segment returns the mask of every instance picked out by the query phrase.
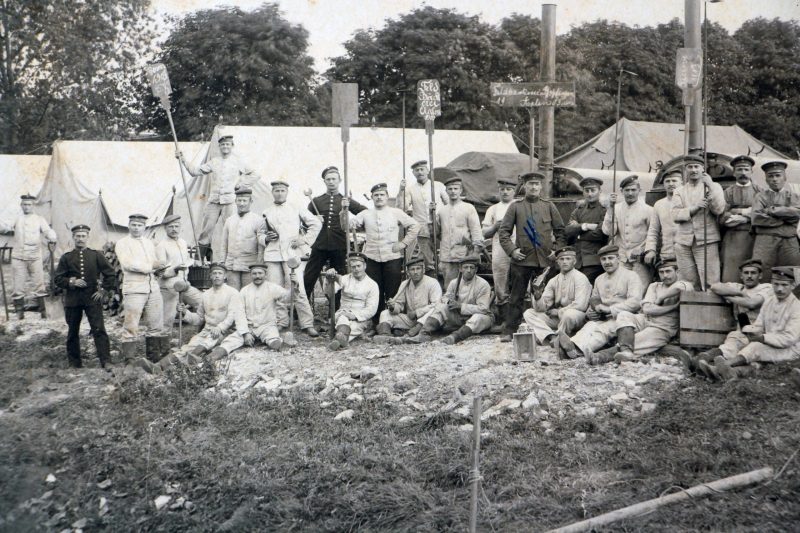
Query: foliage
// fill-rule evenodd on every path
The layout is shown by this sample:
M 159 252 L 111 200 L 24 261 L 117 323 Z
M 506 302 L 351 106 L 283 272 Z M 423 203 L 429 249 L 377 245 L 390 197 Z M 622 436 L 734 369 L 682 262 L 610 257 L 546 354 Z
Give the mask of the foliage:
M 317 125 L 320 108 L 314 91 L 312 59 L 307 53 L 308 32 L 301 25 L 293 25 L 283 18 L 276 4 L 265 4 L 250 13 L 237 8 L 223 8 L 198 11 L 183 18 L 165 43 L 159 59 L 167 66 L 172 88 L 173 115 L 179 139 L 196 139 L 208 134 L 220 120 L 228 124 L 255 125 L 285 125 L 302 126 Z M 147 99 L 151 124 L 161 131 L 168 132 L 166 114 L 159 108 L 156 100 L 151 97 Z
M 1 0 L 0 5 L 0 142 L 0 153 L 26 152 L 36 150 L 58 138 L 117 139 L 136 123 L 140 123 L 135 98 L 140 59 L 148 53 L 152 32 L 152 22 L 147 13 L 150 0 L 86 0 L 79 2 L 64 0 Z

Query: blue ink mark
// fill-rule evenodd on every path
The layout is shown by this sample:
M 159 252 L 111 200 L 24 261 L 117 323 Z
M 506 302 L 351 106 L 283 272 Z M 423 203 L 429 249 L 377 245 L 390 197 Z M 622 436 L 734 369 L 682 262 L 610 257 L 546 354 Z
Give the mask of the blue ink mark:
M 526 221 L 526 226 L 523 228 L 530 241 L 536 249 L 537 248 L 541 247 L 541 243 L 540 236 L 536 229 L 535 225 L 535 221 L 529 216 Z

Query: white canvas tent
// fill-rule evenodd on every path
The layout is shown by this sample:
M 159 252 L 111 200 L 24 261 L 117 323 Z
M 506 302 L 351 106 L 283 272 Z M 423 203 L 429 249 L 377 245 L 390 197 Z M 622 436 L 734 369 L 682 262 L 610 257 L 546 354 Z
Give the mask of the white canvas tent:
M 71 247 L 71 227 L 80 223 L 88 224 L 92 229 L 89 247 L 100 248 L 108 241 L 116 241 L 125 234 L 129 215 L 135 211 L 149 216 L 148 225 L 155 226 L 162 221 L 170 205 L 173 187 L 182 190 L 179 168 L 174 155 L 174 144 L 161 142 L 62 141 L 54 143 L 52 156 L 46 179 L 37 201 L 37 210 L 50 222 L 58 237 L 57 256 Z M 187 158 L 201 157 L 205 147 L 205 143 L 180 143 Z
M 306 206 L 308 202 L 302 191 L 309 187 L 316 196 L 325 192 L 321 171 L 328 166 L 335 165 L 343 172 L 343 151 L 339 127 L 285 127 L 217 126 L 209 143 L 206 160 L 219 155 L 217 140 L 222 133 L 233 136 L 235 152 L 260 175 L 260 182 L 255 184 L 253 210 L 259 212 L 271 201 L 269 182 L 281 178 L 290 184 L 289 202 Z M 359 127 L 350 129 L 350 140 L 348 144 L 348 183 L 354 199 L 362 203 L 368 203 L 363 194 L 369 194 L 371 186 L 380 182 L 387 182 L 392 196 L 398 191 L 403 172 L 402 130 L 397 128 L 377 128 Z M 434 164 L 442 164 L 467 151 L 518 152 L 510 132 L 437 130 L 433 136 Z M 406 167 L 418 160 L 428 158 L 427 136 L 422 129 L 406 129 Z M 209 181 L 204 175 L 192 180 L 188 193 L 195 221 L 198 226 L 209 188 Z M 185 197 L 179 192 L 174 201 L 174 210 L 187 219 L 187 206 Z M 188 242 L 192 241 L 188 225 L 184 223 L 184 236 Z M 408 167 L 406 173 L 407 179 L 414 179 Z
M 0 228 L 4 231 L 10 231 L 17 217 L 22 213 L 19 204 L 19 197 L 24 194 L 38 195 L 45 180 L 50 160 L 50 155 L 0 155 L 0 193 L 2 200 L 0 204 Z M 13 237 L 9 234 L 0 235 L 0 246 L 5 246 Z

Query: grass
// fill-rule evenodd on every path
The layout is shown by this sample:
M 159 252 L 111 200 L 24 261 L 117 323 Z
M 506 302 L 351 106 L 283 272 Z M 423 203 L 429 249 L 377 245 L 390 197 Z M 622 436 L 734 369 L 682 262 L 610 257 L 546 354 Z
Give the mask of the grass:
M 152 380 L 133 375 L 121 379 L 110 397 L 81 394 L 28 416 L 0 415 L 0 518 L 0 530 L 58 530 L 86 517 L 87 528 L 115 531 L 379 531 L 465 531 L 468 525 L 470 434 L 455 430 L 462 421 L 440 417 L 434 423 L 400 427 L 396 422 L 404 413 L 396 404 L 369 399 L 355 407 L 356 415 L 348 424 L 332 420 L 344 406 L 342 397 L 324 410 L 312 392 L 296 392 L 276 398 L 253 392 L 234 401 L 229 396 L 208 390 L 216 378 L 212 370 L 178 368 L 165 379 Z M 696 484 L 766 466 L 779 470 L 800 446 L 800 395 L 784 382 L 785 368 L 771 367 L 753 379 L 718 385 L 691 380 L 686 387 L 658 397 L 656 411 L 633 418 L 609 415 L 551 420 L 553 433 L 546 435 L 540 422 L 520 411 L 486 421 L 482 450 L 483 492 L 478 526 L 484 531 L 532 531 L 559 526 Z M 742 531 L 788 531 L 800 521 L 800 461 L 794 459 L 774 482 L 669 507 L 650 515 L 614 524 L 613 531 L 737 530 Z M 33 346 L 15 346 L 12 334 L 0 335 L 0 359 L 1 406 L 24 397 L 28 374 L 39 366 L 44 377 L 59 378 L 64 355 L 55 349 L 57 337 Z M 174 503 L 180 497 L 193 503 L 189 508 L 155 510 L 153 499 L 169 491 Z M 100 516 L 100 497 L 108 499 L 107 512 Z M 43 483 L 48 472 L 58 477 L 52 486 Z M 586 432 L 586 441 L 574 439 L 575 432 Z M 100 489 L 97 485 L 111 479 L 111 487 Z

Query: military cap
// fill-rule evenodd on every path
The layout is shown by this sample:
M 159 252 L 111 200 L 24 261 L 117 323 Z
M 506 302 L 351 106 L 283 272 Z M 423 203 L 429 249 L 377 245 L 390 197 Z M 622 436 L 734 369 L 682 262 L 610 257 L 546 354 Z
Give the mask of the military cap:
M 165 224 L 169 224 L 176 221 L 181 220 L 181 216 L 177 214 L 173 214 L 164 218 L 163 223 Z
M 516 187 L 518 183 L 518 181 L 514 179 L 510 178 L 498 178 L 497 181 L 499 186 L 505 186 L 503 185 Z
M 601 179 L 594 177 L 586 177 L 581 179 L 579 183 L 580 188 L 584 188 L 589 186 L 593 186 L 602 187 L 603 183 Z
M 218 139 L 218 143 L 221 143 L 225 141 L 233 141 L 233 136 L 229 134 L 223 134 L 225 135 L 221 135 Z
M 275 180 L 270 183 L 271 187 L 282 186 L 289 187 L 289 183 L 287 181 L 281 180 Z
M 750 156 L 740 155 L 733 158 L 730 162 L 730 165 L 733 169 L 738 163 L 745 163 L 752 167 L 755 165 L 755 161 Z
M 528 181 L 535 180 L 542 181 L 546 178 L 542 173 L 536 172 L 530 172 L 520 176 L 520 181 L 523 183 L 527 183 Z
M 481 261 L 480 257 L 477 255 L 468 255 L 461 259 L 460 263 L 461 265 L 468 264 L 473 264 L 478 265 Z
M 619 252 L 619 246 L 611 244 L 602 247 L 598 250 L 597 254 L 598 256 L 611 255 L 617 255 Z
M 677 262 L 675 258 L 670 257 L 664 258 L 659 261 L 656 265 L 656 270 L 667 267 L 672 267 L 676 269 L 678 268 Z
M 373 193 L 381 190 L 388 191 L 388 187 L 386 183 L 378 183 L 371 187 L 370 192 Z
M 681 168 L 673 168 L 673 169 L 666 171 L 663 175 L 663 176 L 662 180 L 674 175 L 683 178 L 683 172 Z
M 248 268 L 251 270 L 258 268 L 263 270 L 266 271 L 268 270 L 268 265 L 263 263 L 257 263 L 249 266 Z
M 762 167 L 760 168 L 766 173 L 772 170 L 785 170 L 788 166 L 786 162 L 780 161 L 770 161 L 760 166 Z
M 36 197 L 32 195 L 28 194 L 24 194 L 20 196 L 20 199 L 24 201 L 24 200 L 28 200 L 35 201 L 36 199 Z
M 145 221 L 149 218 L 147 216 L 139 213 L 136 213 L 129 215 L 129 220 L 138 220 Z
M 577 255 L 575 249 L 571 247 L 567 246 L 566 246 L 559 249 L 555 252 L 556 258 L 557 258 L 563 255 L 564 256 L 575 256 Z
M 245 196 L 252 195 L 253 191 L 249 187 L 243 186 L 241 186 L 235 190 L 235 195 L 238 196 Z
M 80 224 L 76 225 L 71 228 L 71 232 L 74 233 L 80 231 L 90 232 L 90 228 L 88 225 L 84 224 Z
M 638 184 L 638 176 L 636 175 L 632 175 L 623 179 L 620 184 L 620 189 L 623 189 L 628 186 L 634 183 L 634 182 Z
M 223 272 L 227 272 L 227 268 L 224 263 L 220 262 L 215 262 L 210 265 L 209 272 L 210 272 L 216 269 L 217 270 L 222 270 Z
M 321 174 L 321 177 L 324 179 L 328 173 L 333 172 L 339 173 L 339 169 L 335 166 L 329 166 L 324 169 Z
M 752 258 L 746 260 L 740 264 L 738 268 L 741 270 L 742 269 L 748 266 L 752 266 L 757 268 L 762 271 L 763 271 L 763 264 L 761 260 Z
M 413 257 L 407 261 L 405 266 L 407 268 L 414 265 L 424 263 L 424 257 L 418 255 L 418 256 Z
M 705 166 L 705 161 L 703 157 L 701 155 L 689 154 L 684 157 L 683 160 L 684 165 L 686 165 L 692 163 L 698 163 Z
M 783 266 L 775 267 L 771 268 L 772 278 L 773 281 L 789 281 L 795 284 L 796 280 L 795 275 L 793 267 Z
M 462 178 L 457 176 L 454 176 L 444 181 L 445 186 L 446 186 L 452 183 L 461 183 L 463 182 Z
M 367 259 L 366 255 L 360 252 L 351 252 L 348 256 L 348 260 L 356 259 L 366 263 Z
M 414 169 L 421 166 L 426 166 L 428 165 L 428 161 L 426 160 L 421 160 L 417 161 L 411 165 L 411 169 Z

